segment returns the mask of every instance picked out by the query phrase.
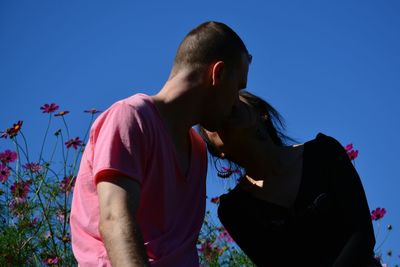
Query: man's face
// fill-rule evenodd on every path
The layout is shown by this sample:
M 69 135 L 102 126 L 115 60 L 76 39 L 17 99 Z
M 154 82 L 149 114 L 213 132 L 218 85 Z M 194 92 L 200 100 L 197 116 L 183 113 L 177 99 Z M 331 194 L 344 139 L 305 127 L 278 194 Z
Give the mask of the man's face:
M 242 60 L 240 66 L 230 71 L 225 69 L 219 84 L 213 90 L 213 95 L 214 96 L 210 97 L 213 106 L 210 110 L 211 114 L 209 114 L 209 125 L 204 124 L 203 126 L 207 129 L 211 131 L 215 131 L 222 127 L 222 126 L 229 117 L 235 105 L 237 105 L 239 101 L 239 91 L 246 88 L 247 84 L 247 80 L 249 64 L 248 56 L 243 55 Z

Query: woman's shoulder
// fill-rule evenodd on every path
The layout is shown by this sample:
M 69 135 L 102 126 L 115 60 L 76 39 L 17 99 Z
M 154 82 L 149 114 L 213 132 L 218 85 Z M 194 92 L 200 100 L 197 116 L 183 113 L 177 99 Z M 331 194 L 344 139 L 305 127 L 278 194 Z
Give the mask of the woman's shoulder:
M 338 140 L 331 136 L 327 135 L 323 133 L 318 133 L 314 139 L 307 142 L 305 148 L 306 150 L 308 146 L 308 150 L 313 150 L 318 153 L 322 158 L 323 156 L 327 157 L 333 157 L 337 159 L 338 156 L 346 158 L 347 154 L 344 148 L 344 147 Z
M 333 137 L 320 132 L 319 132 L 314 139 L 307 142 L 305 143 L 313 143 L 321 145 L 327 145 L 335 147 L 339 147 L 342 149 L 344 149 L 342 145 L 338 140 Z

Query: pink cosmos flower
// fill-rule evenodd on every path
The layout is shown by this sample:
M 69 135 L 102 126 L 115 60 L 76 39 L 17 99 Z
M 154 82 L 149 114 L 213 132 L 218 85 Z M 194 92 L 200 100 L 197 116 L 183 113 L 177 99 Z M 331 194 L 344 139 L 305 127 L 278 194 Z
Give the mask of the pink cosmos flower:
M 0 164 L 0 182 L 5 183 L 8 179 L 8 178 L 10 175 L 10 170 L 6 165 L 2 164 Z
M 57 257 L 51 257 L 47 258 L 44 262 L 45 264 L 49 266 L 54 265 L 59 263 L 59 258 Z
M 225 228 L 222 229 L 224 230 L 220 233 L 219 237 L 222 239 L 224 239 L 229 243 L 233 242 L 233 240 L 232 238 L 229 234 Z
M 52 104 L 45 104 L 41 107 L 40 108 L 42 111 L 42 113 L 52 113 L 56 111 L 57 109 L 58 111 L 59 106 L 54 103 L 50 103 Z
M 12 138 L 16 136 L 19 132 L 21 129 L 23 122 L 24 121 L 19 121 L 16 123 L 14 123 L 12 127 L 6 129 L 6 131 L 1 134 L 0 138 L 2 138 L 6 139 L 7 137 Z
M 18 214 L 17 208 L 18 209 L 20 208 L 27 203 L 26 198 L 23 198 L 17 197 L 13 199 L 12 199 L 10 203 L 9 202 L 9 207 L 12 212 Z
M 381 262 L 382 259 L 380 255 L 375 255 L 374 259 L 375 258 L 378 262 Z
M 348 154 L 350 159 L 353 160 L 358 157 L 358 150 L 351 150 L 353 151 L 349 151 Z
M 381 208 L 379 207 L 375 209 L 376 210 L 371 211 L 371 219 L 376 221 L 381 219 L 385 216 L 386 212 L 386 209 L 385 208 Z
M 76 139 L 71 139 L 66 142 L 65 143 L 66 147 L 69 148 L 72 146 L 75 150 L 76 148 L 77 150 L 78 146 L 82 146 L 82 139 L 81 141 L 79 137 L 74 138 Z
M 199 249 L 198 247 L 198 251 L 203 253 L 206 254 L 210 254 L 211 250 L 212 252 L 213 247 L 212 242 L 211 242 L 207 239 L 206 238 L 205 242 L 201 243 L 201 245 Z
M 29 228 L 33 228 L 37 225 L 38 221 L 38 218 L 35 217 L 33 220 L 29 221 L 28 220 L 25 224 L 24 222 L 24 226 L 28 227 Z
M 358 150 L 353 150 L 353 144 L 349 144 L 344 147 L 344 148 L 346 151 L 351 161 L 352 160 L 353 160 L 358 157 L 358 152 L 359 154 Z
M 17 181 L 10 187 L 13 195 L 14 197 L 19 198 L 26 199 L 29 192 L 30 186 L 30 182 L 21 180 L 19 181 Z
M 68 114 L 70 112 L 68 111 L 61 111 L 54 115 L 54 116 L 58 117 L 59 116 L 63 116 Z
M 27 163 L 22 167 L 32 172 L 38 172 L 42 170 L 42 166 L 37 163 L 31 162 L 32 163 Z
M 220 202 L 220 198 L 218 197 L 213 197 L 212 199 L 211 197 L 211 202 L 215 204 L 219 204 Z
M 65 218 L 65 211 L 61 209 L 58 209 L 56 212 L 57 217 L 60 222 L 63 222 Z
M 0 153 L 0 161 L 4 164 L 6 164 L 14 162 L 17 158 L 17 153 L 14 151 L 8 150 L 3 151 L 5 152 Z
M 35 217 L 31 222 L 30 220 L 30 224 L 33 228 L 38 222 L 38 218 Z
M 198 252 L 202 253 L 208 261 L 212 259 L 214 257 L 218 257 L 222 255 L 225 250 L 212 242 L 210 240 L 206 239 L 204 243 L 203 241 L 198 249 Z
M 86 113 L 88 113 L 95 114 L 100 112 L 102 112 L 94 108 L 91 109 L 83 111 Z
M 69 177 L 64 177 L 64 178 L 60 183 L 60 189 L 64 192 L 68 192 L 72 191 L 75 181 L 75 177 L 73 176 L 67 176 Z
M 349 143 L 351 144 L 346 145 L 345 148 L 346 151 L 349 151 L 353 149 L 353 144 Z

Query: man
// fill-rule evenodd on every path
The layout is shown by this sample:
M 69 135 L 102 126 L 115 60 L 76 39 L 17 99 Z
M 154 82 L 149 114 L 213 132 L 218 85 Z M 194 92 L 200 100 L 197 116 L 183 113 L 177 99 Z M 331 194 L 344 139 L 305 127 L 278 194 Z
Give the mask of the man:
M 73 252 L 80 266 L 167 266 L 198 266 L 196 243 L 204 216 L 205 206 L 205 181 L 207 162 L 205 144 L 191 126 L 200 124 L 210 131 L 216 131 L 223 123 L 238 100 L 238 91 L 246 87 L 248 67 L 251 57 L 239 36 L 225 24 L 214 22 L 206 22 L 193 29 L 184 39 L 178 49 L 170 77 L 158 94 L 151 96 L 138 94 L 115 103 L 96 120 L 91 129 L 90 139 L 83 155 L 74 190 L 70 219 L 71 227 Z

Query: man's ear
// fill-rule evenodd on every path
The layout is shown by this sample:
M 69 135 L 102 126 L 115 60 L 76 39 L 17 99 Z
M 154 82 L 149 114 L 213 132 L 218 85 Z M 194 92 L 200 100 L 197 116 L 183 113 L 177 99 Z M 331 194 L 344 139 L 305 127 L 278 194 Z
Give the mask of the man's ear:
M 212 81 L 212 85 L 214 86 L 219 84 L 222 78 L 224 69 L 224 62 L 222 61 L 218 61 L 212 65 L 212 77 L 211 75 Z

